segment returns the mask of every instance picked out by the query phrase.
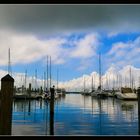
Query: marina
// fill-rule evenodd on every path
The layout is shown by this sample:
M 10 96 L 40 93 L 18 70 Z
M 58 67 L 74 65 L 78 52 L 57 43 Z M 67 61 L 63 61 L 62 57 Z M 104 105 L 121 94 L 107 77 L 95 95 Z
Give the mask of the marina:
M 65 4 L 59 5 L 35 5 L 21 4 L 13 5 L 8 5 L 2 4 L 0 8 L 0 69 L 0 136 L 140 136 L 140 54 L 140 30 L 139 25 L 140 21 L 140 5 L 90 5 L 69 5 Z
M 12 116 L 13 114 L 12 125 L 12 135 L 43 135 L 50 136 L 50 125 L 54 125 L 54 136 L 67 136 L 74 135 L 74 136 L 78 135 L 82 136 L 87 135 L 91 136 L 108 135 L 113 135 L 117 136 L 122 135 L 132 135 L 136 136 L 139 135 L 138 116 L 138 105 L 137 101 L 126 101 L 110 98 L 100 99 L 89 96 L 84 96 L 80 94 L 73 94 L 71 93 L 55 101 L 54 114 L 54 124 L 50 124 L 49 119 L 50 115 L 49 114 L 49 102 L 42 100 L 15 100 L 13 103 L 13 111 Z

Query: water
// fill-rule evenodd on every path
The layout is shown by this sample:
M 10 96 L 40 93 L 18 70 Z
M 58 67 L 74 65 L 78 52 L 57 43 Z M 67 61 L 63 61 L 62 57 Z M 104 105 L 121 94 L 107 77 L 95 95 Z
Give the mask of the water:
M 54 124 L 50 124 L 50 123 L 49 102 L 42 100 L 18 100 L 13 102 L 12 130 L 12 135 L 50 135 L 50 125 L 54 127 L 54 135 L 59 136 L 65 135 L 70 136 L 70 135 L 74 136 L 91 135 L 89 136 L 112 135 L 114 136 L 119 135 L 138 135 L 138 105 L 137 101 L 124 101 L 112 98 L 102 99 L 101 100 L 94 97 L 89 96 L 85 96 L 78 94 L 67 94 L 65 98 L 61 98 L 55 101 L 54 116 Z

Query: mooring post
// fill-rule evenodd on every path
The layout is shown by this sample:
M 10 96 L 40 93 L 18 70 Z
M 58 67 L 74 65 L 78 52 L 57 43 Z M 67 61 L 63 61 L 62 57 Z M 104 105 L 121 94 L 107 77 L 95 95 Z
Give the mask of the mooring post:
M 40 89 L 40 93 L 42 96 L 43 92 L 43 89 L 41 85 Z
M 31 97 L 31 83 L 29 83 L 28 94 L 29 98 L 28 103 L 28 115 L 30 115 L 31 107 L 30 101 Z
M 138 127 L 139 131 L 138 129 L 139 136 L 140 134 L 140 86 L 137 90 L 138 103 Z
M 52 88 L 50 88 L 51 94 L 50 107 L 50 113 L 54 113 L 54 97 L 55 91 L 54 87 Z
M 31 97 L 31 83 L 29 83 L 28 94 L 30 100 Z
M 14 79 L 8 74 L 2 78 L 1 81 L 1 97 L 0 112 L 0 135 L 11 135 L 12 119 L 12 107 L 13 99 L 14 83 Z
M 54 98 L 55 90 L 53 85 L 53 88 L 50 88 L 51 94 L 50 107 L 50 135 L 54 135 Z

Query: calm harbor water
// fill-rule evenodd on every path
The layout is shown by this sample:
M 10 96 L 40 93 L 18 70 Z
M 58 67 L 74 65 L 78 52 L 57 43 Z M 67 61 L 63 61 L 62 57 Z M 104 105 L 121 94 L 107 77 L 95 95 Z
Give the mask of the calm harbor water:
M 54 123 L 50 124 L 49 102 L 42 100 L 15 100 L 13 103 L 12 129 L 12 135 L 50 135 L 50 125 L 53 125 L 54 131 L 54 135 L 58 136 L 59 135 L 74 135 L 72 136 L 81 135 L 79 136 L 86 135 L 93 135 L 91 136 L 100 135 L 111 135 L 115 136 L 120 135 L 139 135 L 138 130 L 139 130 L 138 119 L 138 105 L 137 101 L 124 101 L 116 99 L 111 98 L 101 99 L 94 98 L 90 96 L 84 96 L 80 94 L 67 94 L 66 96 L 55 101 L 54 116 Z

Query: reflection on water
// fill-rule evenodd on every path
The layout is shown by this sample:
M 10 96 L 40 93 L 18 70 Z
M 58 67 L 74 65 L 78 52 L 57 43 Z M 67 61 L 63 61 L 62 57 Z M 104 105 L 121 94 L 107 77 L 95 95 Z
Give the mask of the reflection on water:
M 49 107 L 50 103 L 46 101 L 42 100 L 22 100 L 14 101 L 13 106 L 12 134 L 13 135 L 50 135 L 50 130 L 53 131 L 54 135 L 111 135 L 138 135 L 138 106 L 137 101 L 124 101 L 116 99 L 111 98 L 103 99 L 98 99 L 94 97 L 89 96 L 85 96 L 78 94 L 67 94 L 65 98 L 61 98 L 55 101 L 54 115 L 50 119 Z M 50 121 L 55 123 L 51 127 Z

